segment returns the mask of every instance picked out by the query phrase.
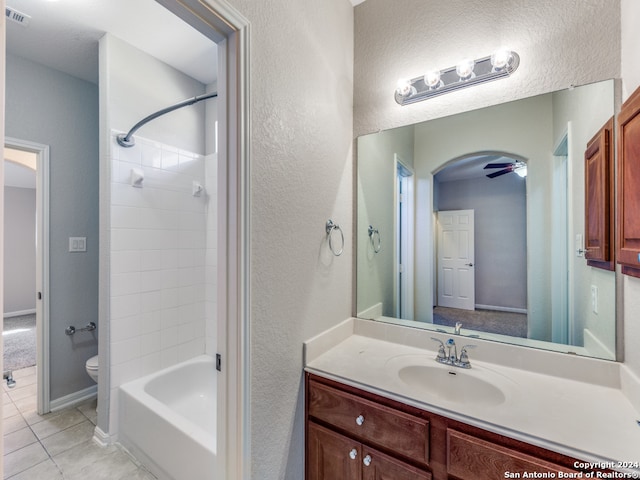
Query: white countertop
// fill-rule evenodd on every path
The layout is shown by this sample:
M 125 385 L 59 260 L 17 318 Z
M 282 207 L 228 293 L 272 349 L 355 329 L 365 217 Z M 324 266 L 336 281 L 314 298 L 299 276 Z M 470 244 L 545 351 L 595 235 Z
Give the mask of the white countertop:
M 459 348 L 466 343 L 479 343 L 478 348 L 469 352 L 473 369 L 467 370 L 441 365 L 435 361 L 437 343 L 433 342 L 434 350 L 402 344 L 376 337 L 375 331 L 391 336 L 388 330 L 404 327 L 363 324 L 366 328 L 354 328 L 353 322 L 367 322 L 352 318 L 352 325 L 341 326 L 315 338 L 305 344 L 305 365 L 308 372 L 332 379 L 494 432 L 589 462 L 640 462 L 640 415 L 620 387 L 620 379 L 606 379 L 602 372 L 611 377 L 618 365 L 610 362 L 601 365 L 585 358 L 583 368 L 594 370 L 594 381 L 585 381 L 585 372 L 580 372 L 574 380 L 569 375 L 557 376 L 480 360 L 482 349 L 503 349 L 505 354 L 510 354 L 515 347 L 470 341 L 461 337 L 455 337 Z M 402 366 L 417 364 L 453 370 L 488 381 L 502 390 L 506 399 L 498 405 L 488 405 L 470 401 L 463 402 L 442 398 L 429 389 L 429 385 L 408 385 L 396 374 Z M 407 332 L 393 330 L 395 337 L 424 335 L 412 329 Z M 640 478 L 640 468 L 615 468 L 635 475 L 626 478 Z M 568 359 L 579 368 L 581 359 Z M 559 368 L 564 359 L 557 356 L 550 359 L 559 362 Z M 506 359 L 507 364 L 523 363 Z M 548 358 L 542 358 L 541 363 L 550 362 Z

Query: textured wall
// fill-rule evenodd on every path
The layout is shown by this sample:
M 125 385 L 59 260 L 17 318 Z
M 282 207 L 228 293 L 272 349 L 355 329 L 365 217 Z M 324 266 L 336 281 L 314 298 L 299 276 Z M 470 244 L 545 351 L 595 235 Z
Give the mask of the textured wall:
M 619 0 L 589 0 L 578 3 L 574 0 L 543 0 L 532 2 L 521 0 L 487 0 L 480 2 L 457 0 L 439 3 L 420 0 L 368 0 L 355 8 L 355 48 L 354 131 L 358 135 L 525 97 L 604 79 L 618 77 L 620 70 L 620 32 Z M 447 68 L 465 57 L 477 58 L 485 56 L 503 45 L 518 52 L 521 58 L 520 68 L 511 78 L 446 95 L 413 105 L 401 107 L 394 102 L 393 94 L 398 78 L 419 76 L 428 68 Z
M 249 0 L 230 0 L 231 4 L 251 22 L 251 195 L 251 366 L 252 478 L 261 480 L 302 479 L 303 475 L 304 408 L 302 390 L 302 342 L 350 316 L 352 312 L 352 224 L 353 196 L 352 175 L 353 9 L 348 0 L 305 1 L 293 0 L 272 0 L 268 2 Z M 342 257 L 333 257 L 328 251 L 324 227 L 330 217 L 344 228 L 346 244 Z
M 640 42 L 640 3 L 635 0 L 622 0 L 622 61 L 623 101 L 640 86 L 640 58 L 638 54 L 638 46 Z M 640 339 L 640 279 L 625 276 L 623 283 L 624 287 L 624 320 L 625 363 L 640 377 L 640 350 L 638 346 Z
M 7 55 L 6 136 L 50 145 L 50 297 L 50 341 L 51 401 L 93 385 L 85 370 L 85 361 L 97 353 L 97 342 L 90 335 L 77 342 L 63 332 L 67 325 L 84 325 L 90 321 L 96 321 L 98 316 L 98 193 L 98 86 L 18 57 Z M 87 236 L 87 253 L 68 253 L 68 236 Z

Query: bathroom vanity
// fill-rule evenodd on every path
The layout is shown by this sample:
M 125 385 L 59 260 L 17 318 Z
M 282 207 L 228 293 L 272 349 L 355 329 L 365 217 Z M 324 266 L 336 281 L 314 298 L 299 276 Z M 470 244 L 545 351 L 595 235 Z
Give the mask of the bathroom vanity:
M 616 384 L 604 385 L 598 378 L 594 383 L 565 377 L 574 368 L 559 364 L 556 373 L 565 378 L 525 371 L 472 359 L 472 368 L 468 370 L 439 364 L 435 361 L 436 351 L 413 347 L 423 343 L 428 348 L 433 332 L 422 332 L 402 327 L 352 319 L 305 345 L 306 453 L 306 480 L 345 479 L 493 480 L 501 478 L 640 478 L 639 461 L 640 427 L 635 424 L 638 414 Z M 596 377 L 610 377 L 618 364 L 583 359 L 590 365 L 583 365 Z M 500 348 L 505 346 L 480 344 L 474 353 L 483 348 Z M 628 476 L 613 477 L 614 470 Z M 555 355 L 551 362 L 565 360 Z M 512 364 L 528 361 L 514 358 Z M 510 355 L 516 347 L 505 347 Z M 532 354 L 524 348 L 524 355 Z

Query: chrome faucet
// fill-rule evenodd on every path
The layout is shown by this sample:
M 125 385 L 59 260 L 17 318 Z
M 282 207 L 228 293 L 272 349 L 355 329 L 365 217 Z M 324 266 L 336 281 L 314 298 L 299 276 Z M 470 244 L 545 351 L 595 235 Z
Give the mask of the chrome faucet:
M 456 335 L 460 335 L 461 333 L 462 323 L 460 322 L 456 322 L 454 329 L 454 334 Z
M 430 337 L 433 340 L 440 343 L 435 361 L 443 364 L 468 369 L 472 367 L 468 355 L 467 350 L 471 348 L 475 348 L 475 345 L 467 345 L 463 347 L 460 352 L 460 356 L 458 358 L 457 347 L 453 338 L 449 338 L 446 342 L 446 344 L 439 339 L 434 337 Z

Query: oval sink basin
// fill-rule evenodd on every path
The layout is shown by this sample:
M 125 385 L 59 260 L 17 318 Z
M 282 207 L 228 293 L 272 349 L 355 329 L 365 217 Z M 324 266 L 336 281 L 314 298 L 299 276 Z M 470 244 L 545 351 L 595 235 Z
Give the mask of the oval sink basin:
M 491 383 L 470 374 L 466 371 L 455 367 L 447 368 L 443 366 L 411 365 L 400 368 L 398 372 L 399 379 L 410 387 L 432 396 L 436 396 L 451 402 L 488 406 L 494 406 L 502 404 L 506 398 L 502 390 Z

